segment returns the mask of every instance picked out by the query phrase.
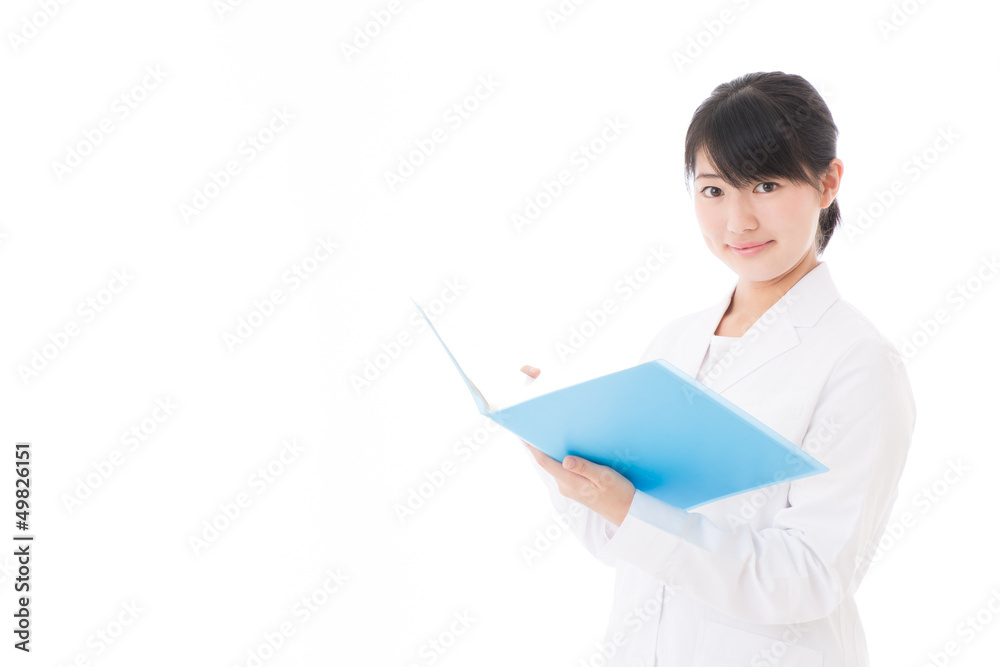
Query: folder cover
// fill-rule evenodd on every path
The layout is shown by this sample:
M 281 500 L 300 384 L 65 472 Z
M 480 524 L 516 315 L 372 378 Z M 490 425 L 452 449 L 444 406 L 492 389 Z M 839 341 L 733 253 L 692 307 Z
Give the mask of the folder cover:
M 414 303 L 443 347 L 472 394 L 480 413 L 560 462 L 567 455 L 578 456 L 612 468 L 631 481 L 636 489 L 686 511 L 729 496 L 828 471 L 827 467 L 756 418 L 664 360 L 655 360 L 546 393 L 502 409 L 490 404 L 461 367 L 421 307 Z

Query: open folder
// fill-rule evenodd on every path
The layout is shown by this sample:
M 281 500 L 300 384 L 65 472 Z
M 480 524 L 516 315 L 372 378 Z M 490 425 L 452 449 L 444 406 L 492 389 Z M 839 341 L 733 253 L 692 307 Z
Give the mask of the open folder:
M 631 481 L 635 488 L 685 511 L 730 496 L 827 471 L 825 467 L 806 452 L 734 404 L 662 359 L 649 362 L 555 390 L 507 407 L 492 406 L 464 371 L 421 307 L 413 301 L 467 385 L 480 412 L 558 461 L 571 454 L 612 468 Z

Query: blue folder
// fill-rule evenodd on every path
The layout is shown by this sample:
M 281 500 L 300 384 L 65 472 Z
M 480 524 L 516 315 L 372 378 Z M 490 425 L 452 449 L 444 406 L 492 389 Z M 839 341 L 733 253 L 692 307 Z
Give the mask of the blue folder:
M 662 359 L 651 361 L 541 395 L 503 409 L 494 409 L 470 380 L 419 305 L 414 302 L 474 396 L 479 412 L 558 461 L 571 454 L 611 467 L 630 480 L 637 489 L 674 506 L 687 510 L 730 496 L 828 471 L 827 467 L 756 418 Z

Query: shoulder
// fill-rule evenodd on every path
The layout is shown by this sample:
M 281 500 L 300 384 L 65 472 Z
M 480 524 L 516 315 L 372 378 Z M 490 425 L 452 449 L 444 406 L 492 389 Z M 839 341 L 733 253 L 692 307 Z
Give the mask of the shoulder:
M 851 304 L 839 298 L 815 325 L 810 346 L 815 350 L 822 350 L 828 359 L 827 391 L 838 388 L 845 394 L 872 407 L 889 402 L 905 406 L 912 416 L 914 399 L 904 360 L 895 346 L 872 321 Z
M 706 313 L 709 309 L 705 309 L 700 311 L 690 313 L 669 321 L 660 328 L 654 337 L 654 340 L 660 340 L 668 337 L 677 331 L 681 331 L 694 322 L 701 316 Z
M 647 357 L 650 350 L 657 349 L 662 349 L 664 345 L 669 343 L 676 339 L 680 333 L 684 331 L 707 316 L 713 311 L 719 308 L 718 303 L 714 305 L 695 311 L 686 314 L 669 321 L 657 331 L 644 353 L 643 358 Z
M 661 327 L 655 338 L 665 338 L 683 331 L 703 321 L 708 317 L 716 315 L 720 316 L 728 305 L 729 296 L 724 300 L 720 300 L 708 306 L 679 316 L 671 320 Z

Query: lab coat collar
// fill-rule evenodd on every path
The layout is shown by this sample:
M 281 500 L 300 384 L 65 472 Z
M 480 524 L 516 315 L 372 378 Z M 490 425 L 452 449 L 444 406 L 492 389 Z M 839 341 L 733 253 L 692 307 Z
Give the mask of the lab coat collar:
M 728 367 L 712 385 L 713 390 L 720 393 L 778 355 L 798 345 L 800 340 L 797 328 L 814 326 L 819 319 L 840 297 L 825 262 L 821 262 L 794 285 L 766 312 L 754 324 L 731 351 Z M 715 331 L 730 303 L 736 287 L 735 283 L 717 304 L 697 314 L 679 338 L 674 356 L 676 366 L 692 377 L 697 375 Z

